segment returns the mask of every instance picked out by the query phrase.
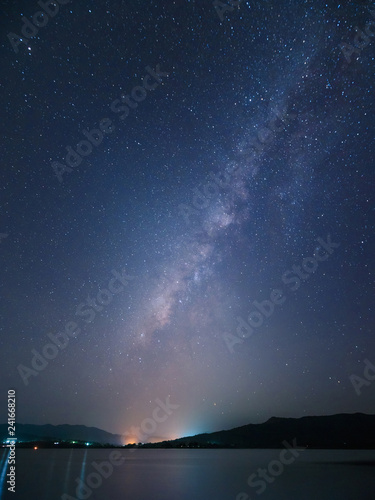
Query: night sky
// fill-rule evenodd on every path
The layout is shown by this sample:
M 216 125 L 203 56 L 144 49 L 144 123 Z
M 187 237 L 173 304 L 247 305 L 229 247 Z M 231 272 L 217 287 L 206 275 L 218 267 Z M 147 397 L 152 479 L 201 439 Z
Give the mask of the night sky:
M 358 412 L 375 413 L 375 383 L 368 382 L 356 391 L 352 375 L 363 377 L 366 360 L 375 364 L 374 315 L 375 242 L 374 237 L 374 87 L 375 37 L 356 33 L 355 28 L 375 34 L 375 9 L 364 2 L 240 0 L 235 8 L 217 7 L 211 0 L 145 1 L 62 1 L 52 14 L 35 18 L 40 27 L 29 24 L 41 8 L 36 1 L 1 2 L 1 102 L 2 120 L 0 232 L 1 286 L 1 421 L 5 422 L 7 389 L 16 389 L 18 423 L 82 424 L 129 436 L 132 428 L 151 418 L 159 400 L 175 405 L 169 416 L 146 439 L 154 441 L 262 422 L 273 416 L 288 417 Z

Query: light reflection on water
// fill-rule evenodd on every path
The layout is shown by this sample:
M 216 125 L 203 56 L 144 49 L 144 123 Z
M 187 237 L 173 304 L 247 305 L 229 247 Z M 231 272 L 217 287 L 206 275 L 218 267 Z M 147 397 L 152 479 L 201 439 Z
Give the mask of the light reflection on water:
M 51 500 L 50 492 L 51 488 L 51 486 L 53 483 L 54 471 L 58 461 L 57 452 L 59 450 L 51 450 L 52 454 L 49 465 L 48 466 L 48 471 L 46 475 L 46 490 L 44 500 Z
M 374 466 L 368 465 L 375 461 L 375 451 L 355 451 L 309 450 L 301 453 L 301 458 L 291 465 L 273 482 L 261 496 L 247 484 L 248 477 L 260 467 L 265 467 L 280 454 L 280 450 L 156 450 L 119 450 L 125 459 L 122 465 L 113 467 L 113 471 L 85 498 L 95 500 L 126 498 L 132 500 L 206 500 L 211 498 L 217 500 L 235 500 L 239 492 L 246 492 L 249 499 L 272 500 L 331 500 L 335 498 L 342 500 L 374 500 Z M 16 495 L 6 494 L 1 500 L 13 499 L 46 500 L 77 499 L 77 487 L 80 479 L 86 485 L 88 475 L 95 471 L 92 464 L 107 462 L 112 449 L 69 449 L 49 450 L 45 449 L 33 450 L 17 449 L 16 454 Z M 7 461 L 7 453 L 5 449 L 0 459 L 3 493 Z
M 85 477 L 86 464 L 86 460 L 88 451 L 86 450 L 84 454 L 83 460 L 82 463 L 80 478 L 83 482 Z
M 6 476 L 8 469 L 8 458 L 10 453 L 10 449 L 6 447 L 3 451 L 0 461 L 0 500 L 3 498 L 4 491 L 6 488 Z
M 70 452 L 68 460 L 67 465 L 64 482 L 64 491 L 67 491 L 68 487 L 68 482 L 70 475 L 71 466 L 72 462 L 73 450 L 70 450 Z

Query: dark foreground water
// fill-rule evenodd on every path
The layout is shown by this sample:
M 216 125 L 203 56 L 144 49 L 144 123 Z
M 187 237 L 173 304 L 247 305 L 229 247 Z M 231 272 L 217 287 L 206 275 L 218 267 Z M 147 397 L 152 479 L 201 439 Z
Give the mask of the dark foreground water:
M 1 500 L 9 498 L 27 500 L 120 500 L 247 500 L 252 499 L 271 500 L 375 500 L 375 451 L 302 451 L 297 458 L 290 453 L 280 456 L 280 450 L 118 450 L 121 458 L 111 455 L 113 450 L 17 450 L 16 463 L 16 494 L 8 493 L 4 468 L 5 450 L 0 448 Z M 260 478 L 263 469 L 267 478 Z M 83 489 L 77 491 L 77 487 L 84 484 Z M 252 485 L 247 484 L 250 476 Z

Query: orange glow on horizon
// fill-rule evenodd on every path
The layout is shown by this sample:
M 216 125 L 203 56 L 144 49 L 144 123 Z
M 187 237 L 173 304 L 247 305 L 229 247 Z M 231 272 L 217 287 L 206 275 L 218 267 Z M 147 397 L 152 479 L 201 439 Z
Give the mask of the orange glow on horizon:
M 176 435 L 171 435 L 173 436 L 163 437 L 154 437 L 150 436 L 145 438 L 145 440 L 141 442 L 143 443 L 156 443 L 164 441 L 168 441 L 178 439 L 182 436 Z M 133 437 L 126 437 L 122 440 L 122 444 L 123 446 L 131 444 L 137 444 L 141 441 L 139 441 L 139 437 L 135 436 Z
M 123 439 L 123 445 L 135 444 L 139 444 L 137 443 L 139 442 L 137 438 L 134 438 L 130 437 L 132 438 L 127 438 Z

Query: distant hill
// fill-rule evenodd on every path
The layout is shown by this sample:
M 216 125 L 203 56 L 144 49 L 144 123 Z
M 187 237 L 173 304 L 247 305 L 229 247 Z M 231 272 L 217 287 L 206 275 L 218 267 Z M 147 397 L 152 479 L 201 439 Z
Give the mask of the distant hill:
M 261 424 L 250 424 L 232 429 L 186 437 L 170 441 L 165 441 L 158 443 L 147 443 L 145 447 L 165 447 L 169 448 L 192 447 L 213 447 L 254 448 L 283 448 L 285 439 L 291 444 L 295 438 L 298 446 L 319 449 L 375 449 L 375 415 L 357 414 L 341 414 L 329 416 L 323 416 L 295 418 L 279 418 L 273 417 Z M 80 425 L 38 425 L 16 424 L 16 436 L 19 441 L 49 441 L 54 440 L 83 441 L 114 445 L 123 445 L 123 440 L 121 435 L 112 434 L 97 428 Z M 0 439 L 4 441 L 8 436 L 7 424 L 1 424 L 0 429 Z
M 83 425 L 41 425 L 20 424 L 16 423 L 16 436 L 19 441 L 27 441 L 60 440 L 72 441 L 74 440 L 100 443 L 104 444 L 119 445 L 123 445 L 123 440 L 121 435 L 112 434 L 100 429 L 93 427 L 87 427 Z M 0 424 L 0 440 L 8 439 L 8 426 L 5 424 Z
M 298 446 L 319 449 L 375 449 L 375 415 L 357 414 L 341 414 L 329 416 L 325 416 L 294 418 L 271 418 L 263 424 L 251 424 L 232 429 L 206 434 L 200 434 L 152 445 L 148 444 L 147 447 L 182 447 L 186 446 L 193 447 L 211 446 L 245 448 L 284 448 L 283 441 L 291 443 L 296 438 Z

